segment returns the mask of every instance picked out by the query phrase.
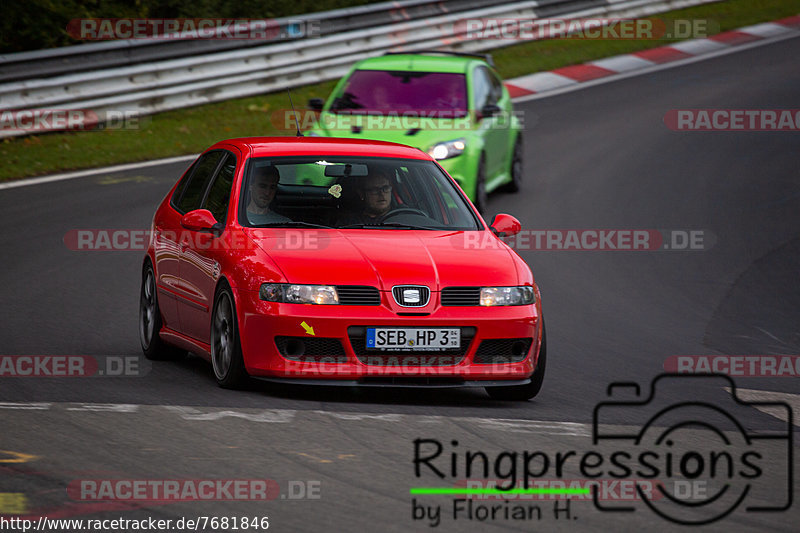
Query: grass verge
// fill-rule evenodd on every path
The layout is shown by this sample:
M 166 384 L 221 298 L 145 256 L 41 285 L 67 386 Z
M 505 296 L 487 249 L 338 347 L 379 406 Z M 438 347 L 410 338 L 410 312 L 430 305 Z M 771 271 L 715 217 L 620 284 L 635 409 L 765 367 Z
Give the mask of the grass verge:
M 268 94 L 162 113 L 144 118 L 140 130 L 114 130 L 44 134 L 4 140 L 0 145 L 0 155 L 5 164 L 0 167 L 0 181 L 62 171 L 147 160 L 199 152 L 221 139 L 257 135 L 286 135 L 286 130 L 276 126 L 271 119 L 271 112 L 286 109 L 288 104 L 285 92 Z M 492 51 L 499 73 L 507 78 L 661 46 L 673 41 L 666 39 L 648 40 L 552 40 L 521 43 Z M 799 14 L 800 6 L 799 0 L 729 0 L 660 14 L 651 17 L 668 22 L 680 19 L 707 19 L 713 23 L 709 26 L 722 31 Z M 292 89 L 293 100 L 300 109 L 309 98 L 328 96 L 336 82 L 332 81 Z

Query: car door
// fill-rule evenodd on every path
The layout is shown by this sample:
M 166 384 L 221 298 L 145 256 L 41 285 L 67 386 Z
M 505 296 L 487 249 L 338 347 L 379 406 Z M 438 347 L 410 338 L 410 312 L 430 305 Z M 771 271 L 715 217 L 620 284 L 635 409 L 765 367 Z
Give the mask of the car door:
M 175 331 L 180 331 L 178 312 L 177 295 L 180 290 L 179 264 L 180 254 L 179 236 L 181 231 L 180 220 L 182 215 L 177 206 L 189 183 L 197 166 L 197 160 L 184 174 L 170 199 L 169 205 L 159 210 L 154 218 L 153 225 L 153 242 L 158 300 L 164 326 Z
M 187 335 L 208 344 L 210 337 L 210 323 L 215 291 L 220 272 L 221 255 L 226 253 L 228 248 L 223 241 L 223 232 L 216 234 L 201 232 L 187 232 L 181 247 L 180 276 L 188 297 L 180 309 L 181 330 Z M 220 151 L 223 156 L 205 191 L 197 208 L 209 210 L 217 221 L 224 227 L 226 223 L 233 183 L 237 165 L 237 158 L 232 151 Z
M 487 184 L 491 182 L 503 168 L 505 160 L 504 148 L 507 143 L 507 130 L 504 137 L 503 119 L 500 115 L 483 116 L 480 111 L 487 105 L 499 105 L 499 100 L 502 95 L 502 86 L 498 95 L 497 86 L 493 84 L 491 72 L 484 65 L 477 65 L 473 72 L 473 104 L 478 120 L 478 132 L 482 136 L 484 144 L 484 154 L 486 165 Z
M 198 293 L 183 278 L 181 271 L 182 256 L 189 240 L 195 238 L 195 234 L 183 228 L 180 224 L 181 218 L 187 213 L 200 207 L 211 179 L 215 174 L 226 153 L 220 150 L 215 150 L 204 154 L 195 162 L 193 171 L 184 187 L 177 189 L 171 202 L 172 212 L 169 227 L 165 227 L 161 235 L 174 254 L 174 265 L 170 262 L 171 277 L 166 281 L 176 303 L 176 316 L 175 327 L 170 328 L 185 334 L 184 319 L 187 307 L 198 306 Z

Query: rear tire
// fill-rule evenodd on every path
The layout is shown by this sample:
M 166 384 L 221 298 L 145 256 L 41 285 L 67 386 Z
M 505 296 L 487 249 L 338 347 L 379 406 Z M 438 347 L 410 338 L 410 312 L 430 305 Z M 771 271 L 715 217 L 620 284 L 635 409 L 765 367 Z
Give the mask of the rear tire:
M 488 194 L 486 190 L 486 180 L 485 157 L 482 153 L 481 155 L 476 175 L 475 196 L 474 204 L 476 208 L 482 216 L 486 212 L 488 201 Z
M 516 138 L 510 169 L 511 181 L 503 186 L 503 192 L 518 193 L 522 186 L 523 172 L 523 150 L 522 135 L 520 134 Z
M 223 283 L 217 291 L 211 321 L 211 356 L 213 369 L 218 385 L 223 388 L 234 389 L 243 388 L 249 380 L 243 361 L 234 301 L 230 288 Z
M 546 365 L 546 337 L 544 323 L 542 325 L 542 339 L 539 356 L 536 369 L 531 377 L 531 382 L 525 385 L 501 387 L 486 387 L 486 391 L 490 397 L 496 400 L 507 401 L 525 401 L 534 398 L 541 390 L 545 373 Z
M 167 344 L 159 336 L 163 323 L 157 297 L 157 292 L 153 268 L 149 261 L 143 271 L 140 299 L 139 322 L 139 335 L 143 353 L 148 360 L 176 360 L 186 356 L 186 351 Z

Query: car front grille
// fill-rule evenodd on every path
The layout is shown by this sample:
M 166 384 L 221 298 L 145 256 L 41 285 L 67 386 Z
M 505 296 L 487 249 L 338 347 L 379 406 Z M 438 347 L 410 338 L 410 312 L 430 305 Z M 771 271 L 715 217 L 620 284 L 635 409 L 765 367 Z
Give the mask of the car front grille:
M 338 296 L 340 305 L 353 305 L 378 306 L 381 302 L 380 293 L 377 288 L 369 286 L 336 286 Z
M 392 293 L 395 300 L 398 305 L 406 307 L 423 307 L 428 304 L 430 297 L 430 289 L 424 286 L 404 285 L 392 287 Z M 413 300 L 407 297 L 411 293 L 417 297 Z
M 532 344 L 533 338 L 530 337 L 526 338 L 486 339 L 481 341 L 473 359 L 474 364 L 503 364 L 521 362 L 526 358 Z
M 323 363 L 345 363 L 347 360 L 343 346 L 340 340 L 335 338 L 286 336 L 276 336 L 275 341 L 277 348 L 282 356 L 293 361 Z
M 447 287 L 441 290 L 441 306 L 476 306 L 480 305 L 480 287 Z

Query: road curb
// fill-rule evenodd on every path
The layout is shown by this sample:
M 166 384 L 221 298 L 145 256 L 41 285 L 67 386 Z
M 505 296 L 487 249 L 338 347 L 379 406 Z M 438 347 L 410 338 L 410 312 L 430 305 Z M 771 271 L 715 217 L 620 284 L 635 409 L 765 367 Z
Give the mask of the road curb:
M 577 65 L 573 65 L 527 75 L 504 81 L 513 100 L 533 95 L 538 95 L 621 74 L 630 74 L 657 66 L 688 59 L 717 54 L 722 51 L 764 40 L 796 34 L 800 35 L 800 14 L 792 17 L 745 27 L 717 34 L 707 38 L 687 40 L 664 46 L 632 53 L 613 56 Z

